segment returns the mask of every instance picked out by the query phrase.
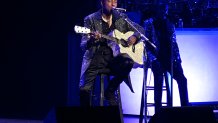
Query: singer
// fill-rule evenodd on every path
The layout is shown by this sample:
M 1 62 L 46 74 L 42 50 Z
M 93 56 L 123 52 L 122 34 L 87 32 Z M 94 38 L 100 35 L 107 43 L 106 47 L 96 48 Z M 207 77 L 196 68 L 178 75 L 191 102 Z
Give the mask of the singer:
M 106 101 L 108 102 L 108 105 L 112 106 L 119 105 L 119 103 L 116 96 L 115 97 L 115 92 L 123 81 L 125 82 L 132 92 L 134 92 L 132 86 L 129 75 L 134 63 L 133 59 L 126 53 L 120 53 L 120 49 L 116 42 L 105 39 L 102 35 L 107 35 L 109 36 L 111 32 L 116 29 L 122 33 L 124 33 L 131 31 L 134 33 L 127 37 L 128 46 L 132 46 L 138 44 L 141 38 L 140 34 L 133 29 L 125 20 L 128 16 L 124 13 L 120 14 L 120 12 L 114 10 L 121 10 L 121 8 L 117 8 L 117 0 L 100 0 L 102 8 L 98 11 L 89 15 L 84 18 L 84 27 L 88 28 L 94 32 L 89 35 L 83 35 L 81 41 L 80 45 L 83 51 L 85 51 L 83 58 L 83 62 L 81 67 L 80 86 L 79 84 L 80 90 L 80 102 L 81 106 L 90 106 L 90 93 L 95 82 L 97 76 L 102 70 L 109 69 L 110 73 L 109 74 L 114 76 L 110 81 L 106 89 L 105 94 Z M 138 24 L 131 21 L 131 22 L 140 32 L 140 33 L 144 34 L 144 28 Z

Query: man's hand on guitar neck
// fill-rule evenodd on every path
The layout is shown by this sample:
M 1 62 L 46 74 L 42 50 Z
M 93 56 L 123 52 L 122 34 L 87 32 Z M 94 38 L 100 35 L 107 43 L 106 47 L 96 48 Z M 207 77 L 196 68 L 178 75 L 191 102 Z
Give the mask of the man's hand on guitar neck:
M 98 40 L 103 36 L 97 31 L 95 32 L 90 33 L 90 36 L 97 40 Z

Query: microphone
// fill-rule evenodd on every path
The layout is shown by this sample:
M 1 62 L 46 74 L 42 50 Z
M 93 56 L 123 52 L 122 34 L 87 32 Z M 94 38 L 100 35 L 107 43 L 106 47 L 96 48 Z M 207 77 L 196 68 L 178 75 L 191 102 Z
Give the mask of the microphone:
M 122 12 L 126 12 L 126 9 L 122 8 L 117 8 L 113 7 L 113 10 L 121 11 Z

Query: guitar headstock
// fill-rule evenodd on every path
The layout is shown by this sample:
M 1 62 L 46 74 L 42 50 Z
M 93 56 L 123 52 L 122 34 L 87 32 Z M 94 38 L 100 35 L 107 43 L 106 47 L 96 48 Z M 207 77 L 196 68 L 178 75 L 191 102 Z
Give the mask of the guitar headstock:
M 91 30 L 85 27 L 77 26 L 77 24 L 74 28 L 74 31 L 77 33 L 87 34 L 91 33 Z

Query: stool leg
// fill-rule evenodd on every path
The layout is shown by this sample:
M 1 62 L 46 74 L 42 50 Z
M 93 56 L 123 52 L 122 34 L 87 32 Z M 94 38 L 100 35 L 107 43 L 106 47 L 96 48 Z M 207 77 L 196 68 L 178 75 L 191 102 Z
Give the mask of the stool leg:
M 93 101 L 94 91 L 93 93 L 94 89 L 93 87 L 90 94 L 90 106 L 93 106 Z
M 92 87 L 90 94 L 90 106 L 94 106 L 95 104 L 95 102 L 94 104 L 96 96 L 95 93 L 95 82 L 94 85 Z M 95 81 L 96 81 L 96 80 L 95 79 Z
M 100 95 L 100 106 L 104 106 L 104 80 L 105 76 L 106 75 L 102 74 L 100 76 L 101 81 L 100 79 L 100 92 L 101 90 Z
M 165 81 L 166 88 L 167 92 L 166 90 L 167 94 L 167 106 L 172 106 L 171 96 L 173 95 L 171 95 L 172 91 L 171 93 L 172 89 L 171 91 L 170 86 L 171 80 L 168 78 L 169 76 L 167 72 L 164 73 Z
M 120 113 L 121 123 L 124 123 L 123 119 L 123 115 L 122 104 L 120 90 L 120 86 L 119 86 L 117 91 L 118 101 L 119 105 L 119 109 Z

